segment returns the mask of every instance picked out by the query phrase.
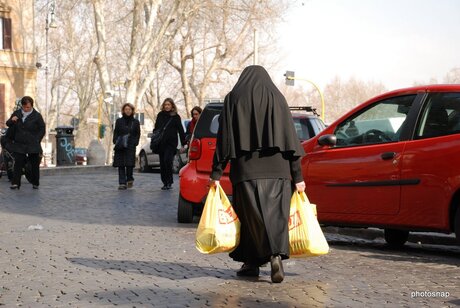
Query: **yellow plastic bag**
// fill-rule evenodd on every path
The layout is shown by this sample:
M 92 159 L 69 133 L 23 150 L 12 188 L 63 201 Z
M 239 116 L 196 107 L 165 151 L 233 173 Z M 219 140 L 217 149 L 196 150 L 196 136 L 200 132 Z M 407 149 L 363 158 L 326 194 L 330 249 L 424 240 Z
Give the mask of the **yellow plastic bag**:
M 300 193 L 296 191 L 291 198 L 291 202 L 289 222 L 289 235 L 290 253 L 291 257 L 306 257 L 323 255 L 329 253 L 329 246 L 326 240 L 316 217 L 316 206 L 310 203 L 305 193 Z
M 201 253 L 208 254 L 233 251 L 239 245 L 240 231 L 240 222 L 233 208 L 224 191 L 220 185 L 216 185 L 215 187 L 211 187 L 209 191 L 196 233 L 196 247 Z

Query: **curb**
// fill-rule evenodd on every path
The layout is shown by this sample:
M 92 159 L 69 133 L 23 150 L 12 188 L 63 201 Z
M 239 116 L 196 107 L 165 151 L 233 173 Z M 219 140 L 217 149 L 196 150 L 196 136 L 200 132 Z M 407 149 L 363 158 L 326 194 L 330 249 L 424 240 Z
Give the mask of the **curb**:
M 86 166 L 70 166 L 54 167 L 50 167 L 40 168 L 40 174 L 46 176 L 62 175 L 75 174 L 86 174 L 91 173 L 110 172 L 116 169 L 110 165 L 88 165 Z
M 322 228 L 323 232 L 333 234 L 337 234 L 351 236 L 368 240 L 380 239 L 384 240 L 384 232 L 382 229 L 372 228 L 351 228 L 341 227 L 323 226 Z M 410 232 L 408 242 L 422 244 L 445 245 L 459 245 L 456 241 L 455 235 L 453 234 L 436 233 L 426 232 Z

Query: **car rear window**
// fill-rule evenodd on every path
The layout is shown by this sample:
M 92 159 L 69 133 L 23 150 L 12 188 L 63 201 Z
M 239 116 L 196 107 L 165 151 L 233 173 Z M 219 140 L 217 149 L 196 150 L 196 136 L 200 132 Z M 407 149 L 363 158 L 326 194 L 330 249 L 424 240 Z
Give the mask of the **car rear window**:
M 194 138 L 211 138 L 216 137 L 218 128 L 218 119 L 223 107 L 223 104 L 212 103 L 206 106 L 201 114 L 194 131 Z

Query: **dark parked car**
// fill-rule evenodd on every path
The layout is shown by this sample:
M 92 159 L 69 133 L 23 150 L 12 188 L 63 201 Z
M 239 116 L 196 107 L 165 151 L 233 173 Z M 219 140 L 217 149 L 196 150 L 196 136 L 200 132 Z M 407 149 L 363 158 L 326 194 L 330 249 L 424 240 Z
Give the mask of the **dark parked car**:
M 460 242 L 460 85 L 434 85 L 432 86 L 421 86 L 393 91 L 373 98 L 355 108 L 340 118 L 315 137 L 302 144 L 307 154 L 302 160 L 302 170 L 310 200 L 317 205 L 318 220 L 325 225 L 384 228 L 385 232 L 385 239 L 391 246 L 401 246 L 406 242 L 410 231 L 431 231 L 447 233 L 455 232 Z
M 178 222 L 185 223 L 192 222 L 194 216 L 200 213 L 209 189 L 208 184 L 211 171 L 212 161 L 216 145 L 216 136 L 219 126 L 218 122 L 220 113 L 223 107 L 223 103 L 210 103 L 204 109 L 196 125 L 189 149 L 189 162 L 186 166 L 182 168 L 179 174 L 180 178 L 180 192 L 178 204 Z M 300 142 L 308 139 L 319 133 L 325 126 L 321 119 L 317 115 L 315 110 L 310 107 L 293 107 L 293 119 Z M 232 187 L 228 177 L 229 169 L 228 164 L 220 181 L 221 185 L 228 195 L 232 195 Z

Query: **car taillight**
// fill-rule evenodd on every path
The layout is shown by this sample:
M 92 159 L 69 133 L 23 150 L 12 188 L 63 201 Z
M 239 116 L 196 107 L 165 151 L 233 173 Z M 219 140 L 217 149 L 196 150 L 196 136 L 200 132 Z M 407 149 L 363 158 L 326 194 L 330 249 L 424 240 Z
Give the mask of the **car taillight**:
M 197 139 L 193 138 L 190 144 L 189 153 L 189 160 L 196 160 L 200 158 L 201 154 L 201 143 L 199 139 Z

